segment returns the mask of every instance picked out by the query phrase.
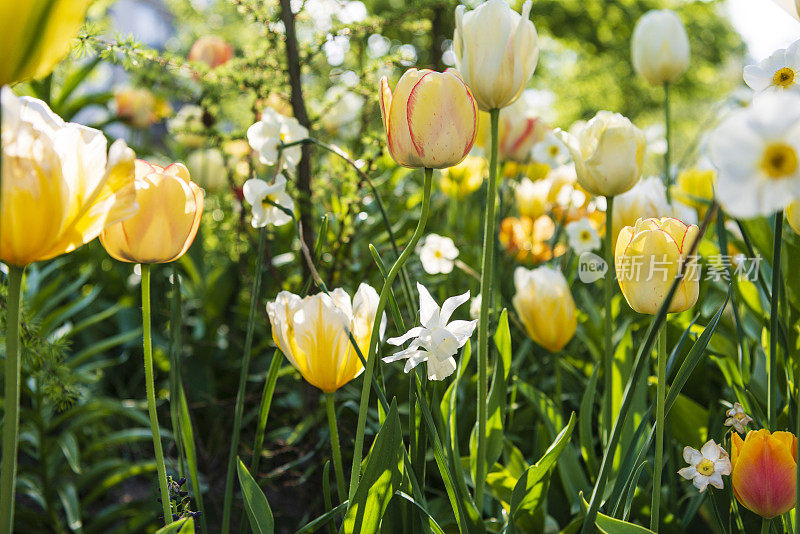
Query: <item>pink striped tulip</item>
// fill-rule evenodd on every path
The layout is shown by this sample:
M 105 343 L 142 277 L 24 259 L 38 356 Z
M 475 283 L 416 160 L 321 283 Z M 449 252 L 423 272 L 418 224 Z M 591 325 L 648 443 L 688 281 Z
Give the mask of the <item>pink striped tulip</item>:
M 477 104 L 470 90 L 455 70 L 448 69 L 441 73 L 425 69 L 419 70 L 412 68 L 405 72 L 396 85 L 394 92 L 389 88 L 388 79 L 383 77 L 380 82 L 381 94 L 381 110 L 384 128 L 387 134 L 389 151 L 396 162 L 403 166 L 413 168 L 447 168 L 457 165 L 467 156 L 475 140 L 477 128 Z

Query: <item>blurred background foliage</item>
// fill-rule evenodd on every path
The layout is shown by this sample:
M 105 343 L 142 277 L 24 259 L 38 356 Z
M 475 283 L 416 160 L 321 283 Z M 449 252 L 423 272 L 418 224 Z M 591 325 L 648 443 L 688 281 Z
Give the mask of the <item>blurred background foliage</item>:
M 223 160 L 222 181 L 205 158 L 196 159 L 191 174 L 208 192 L 201 230 L 189 253 L 175 265 L 182 281 L 184 323 L 182 371 L 194 432 L 205 516 L 210 526 L 219 523 L 231 422 L 254 268 L 256 235 L 240 190 L 246 177 L 267 173 L 243 146 L 246 130 L 266 105 L 295 116 L 287 62 L 285 27 L 277 0 L 166 0 L 162 2 L 97 0 L 72 56 L 47 79 L 18 85 L 14 91 L 43 98 L 62 117 L 104 129 L 110 137 L 125 137 L 140 157 L 158 162 L 185 161 L 199 150 L 216 150 Z M 75 253 L 28 269 L 24 324 L 25 360 L 20 471 L 19 532 L 138 532 L 155 530 L 158 512 L 144 399 L 139 322 L 138 275 L 130 265 L 112 261 L 96 240 Z M 541 57 L 530 86 L 537 112 L 554 126 L 565 127 L 604 108 L 623 113 L 643 129 L 661 122 L 661 93 L 633 75 L 628 42 L 636 19 L 650 8 L 673 7 L 684 20 L 692 45 L 692 67 L 673 89 L 677 158 L 690 152 L 740 84 L 744 46 L 715 1 L 600 0 L 536 0 L 531 15 L 539 33 Z M 411 235 L 421 194 L 417 174 L 396 167 L 385 152 L 376 95 L 380 75 L 396 78 L 409 66 L 442 69 L 452 63 L 450 48 L 457 2 L 437 0 L 370 0 L 342 3 L 332 0 L 295 0 L 302 87 L 312 135 L 343 147 L 379 190 L 400 243 Z M 387 262 L 395 258 L 371 186 L 339 158 L 313 147 L 309 187 L 291 186 L 313 237 L 323 216 L 329 218 L 317 267 L 329 287 L 344 287 L 352 294 L 359 282 L 380 285 L 367 245 L 374 244 Z M 258 480 L 269 498 L 280 532 L 289 532 L 323 512 L 320 459 L 329 455 L 325 410 L 318 391 L 308 385 L 286 364 L 279 374 Z M 553 391 L 552 358 L 528 340 L 511 317 L 515 364 L 504 458 L 538 459 L 566 421 L 538 391 Z M 269 230 L 266 268 L 248 387 L 241 454 L 249 458 L 261 392 L 274 347 L 264 306 L 281 288 L 299 292 L 306 279 L 294 228 L 287 226 Z M 566 408 L 577 409 L 601 343 L 599 288 L 575 284 L 576 300 L 582 303 L 578 337 L 564 350 Z M 435 196 L 429 230 L 454 237 L 464 264 L 479 267 L 482 203 L 477 194 L 456 203 L 440 193 Z M 154 268 L 154 335 L 159 399 L 168 399 L 171 266 Z M 546 513 L 564 526 L 574 514 L 563 488 L 589 489 L 581 458 L 591 474 L 593 451 L 559 464 L 560 484 L 552 485 Z M 701 420 L 693 430 L 702 434 L 724 409 L 716 403 L 725 384 L 712 377 L 693 387 L 682 411 Z M 436 299 L 479 288 L 477 280 L 462 272 L 432 278 L 414 258 L 408 265 L 409 275 L 429 287 Z M 120 112 L 120 87 L 145 88 L 160 100 L 163 113 L 142 125 Z M 620 377 L 645 324 L 617 295 Z M 206 35 L 219 36 L 233 46 L 232 60 L 215 68 L 186 60 L 193 42 Z M 337 393 L 341 438 L 349 463 L 360 381 Z M 342 87 L 365 99 L 352 133 L 325 119 L 342 96 L 329 88 Z M 142 24 L 166 25 L 168 38 L 149 43 L 115 30 L 118 23 L 141 7 L 150 11 Z M 466 380 L 458 405 L 462 450 L 467 449 L 474 408 L 475 377 Z M 401 416 L 408 416 L 408 379 L 395 366 L 383 366 L 383 378 L 399 401 Z M 510 308 L 512 258 L 500 256 L 498 304 Z M 162 403 L 160 413 L 171 474 L 179 472 L 167 405 Z M 698 309 L 705 322 L 721 303 L 728 288 L 722 284 L 702 290 L 710 296 Z M 430 500 L 449 529 L 447 500 L 440 495 Z M 393 501 L 395 532 L 402 532 L 404 507 Z M 693 317 L 679 316 L 669 333 L 676 338 Z M 632 514 L 646 514 L 647 496 L 635 503 Z M 198 106 L 188 120 L 176 120 L 187 106 Z M 370 413 L 368 436 L 375 436 L 378 424 Z M 733 354 L 718 334 L 719 354 Z M 505 212 L 510 212 L 510 188 L 505 184 Z M 694 532 L 708 532 L 698 516 Z M 660 160 L 652 159 L 649 172 L 658 172 Z M 434 389 L 436 406 L 446 384 Z M 761 332 L 755 325 L 749 333 L 757 342 Z M 646 399 L 639 399 L 638 416 L 646 409 Z

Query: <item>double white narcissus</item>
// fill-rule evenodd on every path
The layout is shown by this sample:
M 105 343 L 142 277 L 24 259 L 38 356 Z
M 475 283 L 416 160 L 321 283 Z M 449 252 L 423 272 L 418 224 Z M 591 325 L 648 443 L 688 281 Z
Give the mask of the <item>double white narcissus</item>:
M 290 362 L 309 383 L 326 393 L 334 392 L 359 375 L 363 370 L 363 366 L 346 332 L 350 331 L 362 354 L 366 359 L 379 299 L 377 292 L 371 286 L 361 283 L 353 299 L 343 289 L 337 288 L 330 292 L 330 296 L 322 293 L 302 298 L 287 291 L 280 292 L 274 301 L 267 304 L 267 310 L 271 325 L 273 338 L 278 347 Z M 385 327 L 385 313 L 381 320 L 380 335 L 382 338 Z
M 577 324 L 576 307 L 568 283 L 560 270 L 544 266 L 531 270 L 519 266 L 514 273 L 516 292 L 512 300 L 513 305 L 531 339 L 551 352 L 559 352 L 574 336 Z
M 621 230 L 616 243 L 615 254 L 615 267 L 621 290 L 631 308 L 640 313 L 655 315 L 664 301 L 683 263 L 687 263 L 686 271 L 673 297 L 668 309 L 669 313 L 681 312 L 693 306 L 699 296 L 699 274 L 691 269 L 692 260 L 687 255 L 699 233 L 698 227 L 693 224 L 688 226 L 677 219 L 665 217 L 660 218 L 638 219 L 634 226 L 627 226 Z
M 43 101 L 26 97 L 16 97 L 7 86 L 0 91 L 2 103 L 2 190 L 0 210 L 0 260 L 12 265 L 23 267 L 31 263 L 49 259 L 74 250 L 98 236 L 105 227 L 133 215 L 137 210 L 134 185 L 134 154 L 121 139 L 112 144 L 107 154 L 107 142 L 101 131 L 64 121 L 50 110 Z
M 470 90 L 455 70 L 447 69 L 442 73 L 424 69 L 412 69 L 406 71 L 397 83 L 394 92 L 389 88 L 388 78 L 384 77 L 380 80 L 381 98 L 380 104 L 384 128 L 387 134 L 389 151 L 395 161 L 404 167 L 441 169 L 454 166 L 463 161 L 474 144 L 477 128 L 477 106 Z
M 652 85 L 661 85 L 676 81 L 688 68 L 690 56 L 690 50 L 688 36 L 680 17 L 673 11 L 665 9 L 648 11 L 637 22 L 632 35 L 631 44 L 632 59 L 635 71 Z
M 165 168 L 136 159 L 136 198 L 139 208 L 135 215 L 123 221 L 107 227 L 100 236 L 101 243 L 111 256 L 120 261 L 149 264 L 171 262 L 181 257 L 191 245 L 197 233 L 203 211 L 204 191 L 191 180 L 187 168 L 179 163 L 174 163 Z
M 457 68 L 475 95 L 480 109 L 486 111 L 503 108 L 511 104 L 519 98 L 535 70 L 539 53 L 537 32 L 529 17 L 532 4 L 530 0 L 524 2 L 521 15 L 512 10 L 505 0 L 489 0 L 467 13 L 465 6 L 459 5 L 456 10 L 456 25 L 453 42 Z
M 585 125 L 577 130 L 574 134 L 562 131 L 557 132 L 563 142 L 567 145 L 575 165 L 578 183 L 586 190 L 595 195 L 615 196 L 631 189 L 639 179 L 641 174 L 646 152 L 646 136 L 642 131 L 632 124 L 630 120 L 620 114 L 607 111 L 601 111 Z

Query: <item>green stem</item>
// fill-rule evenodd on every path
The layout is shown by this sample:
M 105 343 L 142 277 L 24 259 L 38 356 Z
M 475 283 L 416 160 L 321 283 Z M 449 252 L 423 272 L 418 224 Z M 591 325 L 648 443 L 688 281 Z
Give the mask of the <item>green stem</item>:
M 666 362 L 668 357 L 667 350 L 667 327 L 662 327 L 658 337 L 657 364 L 657 385 L 656 408 L 656 431 L 655 456 L 651 511 L 650 530 L 658 533 L 659 527 L 661 486 L 664 440 L 664 431 L 665 419 L 664 410 L 666 391 Z
M 360 477 L 360 471 L 367 412 L 369 404 L 370 390 L 374 372 L 381 320 L 390 292 L 392 283 L 408 258 L 412 253 L 424 231 L 429 212 L 433 170 L 426 168 L 424 174 L 424 180 L 422 206 L 419 222 L 409 242 L 390 270 L 382 287 L 375 315 L 376 319 L 371 333 L 369 349 L 367 355 L 359 407 L 356 433 L 354 445 L 349 494 L 350 500 L 354 496 Z
M 762 521 L 761 530 L 761 534 L 768 534 L 770 529 L 770 519 L 763 518 Z
M 340 503 L 345 501 L 347 497 L 339 438 L 335 410 L 334 397 L 334 393 L 326 393 L 325 396 L 327 415 L 329 425 L 332 451 L 337 484 L 337 487 Z
M 171 336 L 170 351 L 170 373 L 169 377 L 170 391 L 170 411 L 173 434 L 178 456 L 179 476 L 185 476 L 185 457 L 181 434 L 180 417 L 179 388 L 182 383 L 181 374 L 182 326 L 182 312 L 180 286 L 180 280 L 177 265 L 172 263 L 172 289 L 170 331 Z
M 497 188 L 498 142 L 499 109 L 494 109 L 490 111 L 491 125 L 491 144 L 489 178 L 486 195 L 484 239 L 481 269 L 481 303 L 478 330 L 478 363 L 477 428 L 477 460 L 475 485 L 475 502 L 480 512 L 483 508 L 483 499 L 486 471 L 486 452 L 487 400 L 488 342 L 489 312 L 491 296 L 493 258 L 495 241 L 495 212 Z
M 22 297 L 21 289 L 24 267 L 20 267 L 9 265 L 8 282 L 7 323 L 4 391 L 4 412 L 2 436 L 2 467 L 0 471 L 0 529 L 1 534 L 10 534 L 13 530 L 15 491 L 19 434 L 20 365 L 20 309 Z
M 256 312 L 259 298 L 263 267 L 263 261 L 266 244 L 266 227 L 260 230 L 256 267 L 254 276 L 245 341 L 236 400 L 232 433 L 228 458 L 223 509 L 222 532 L 228 534 L 230 530 L 230 522 L 233 487 L 233 477 L 236 461 L 236 453 L 238 448 L 244 404 L 246 385 L 251 355 Z
M 605 397 L 603 417 L 606 429 L 605 440 L 607 444 L 613 424 L 613 366 L 614 350 L 612 336 L 612 314 L 611 305 L 613 286 L 616 282 L 614 274 L 615 270 L 613 250 L 614 245 L 613 232 L 613 214 L 614 196 L 607 196 L 606 201 L 605 246 L 605 259 L 608 269 L 604 284 L 604 352 L 603 371 L 605 387 Z
M 561 359 L 561 353 L 557 354 L 553 354 L 554 373 L 555 379 L 555 400 L 559 416 L 563 416 L 563 397 L 562 374 L 560 357 Z
M 143 344 L 146 393 L 150 423 L 156 458 L 158 479 L 165 524 L 172 522 L 172 514 L 167 479 L 156 408 L 152 347 L 150 293 L 150 286 L 151 264 L 141 264 L 142 315 L 143 327 Z
M 768 400 L 767 398 L 769 427 L 771 431 L 776 431 L 777 407 L 777 390 L 778 386 L 777 379 L 777 355 L 778 325 L 779 321 L 778 312 L 779 297 L 780 293 L 782 236 L 783 220 L 783 211 L 779 210 L 775 216 L 774 239 L 770 312 L 770 338 L 769 369 L 767 380 Z
M 671 203 L 671 185 L 672 181 L 671 174 L 671 145 L 670 141 L 671 133 L 670 102 L 670 86 L 668 82 L 664 84 L 664 101 L 665 123 L 665 135 L 666 147 L 664 159 L 665 166 L 664 171 L 664 184 L 666 189 L 667 201 Z

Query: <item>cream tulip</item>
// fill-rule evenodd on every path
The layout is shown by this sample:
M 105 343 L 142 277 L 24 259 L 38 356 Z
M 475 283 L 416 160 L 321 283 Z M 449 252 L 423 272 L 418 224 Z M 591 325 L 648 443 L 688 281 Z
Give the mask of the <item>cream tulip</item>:
M 659 85 L 675 82 L 688 68 L 690 56 L 690 48 L 687 32 L 679 16 L 673 11 L 665 9 L 649 11 L 639 18 L 635 26 L 631 41 L 632 59 L 635 71 L 652 85 Z
M 456 25 L 453 42 L 457 68 L 473 92 L 481 110 L 487 111 L 503 108 L 515 102 L 520 96 L 535 70 L 539 53 L 537 32 L 529 17 L 532 4 L 530 0 L 524 2 L 521 15 L 512 10 L 506 0 L 489 0 L 467 13 L 465 6 L 459 5 L 456 10 Z
M 465 159 L 475 141 L 477 126 L 477 107 L 472 94 L 458 73 L 452 69 L 447 69 L 442 73 L 426 70 L 408 69 L 399 80 L 393 93 L 389 86 L 386 76 L 380 80 L 381 98 L 381 113 L 391 155 L 397 163 L 405 167 L 418 168 L 422 167 L 440 169 L 455 166 Z
M 640 313 L 655 315 L 663 303 L 683 263 L 687 264 L 686 271 L 668 308 L 669 313 L 685 311 L 696 303 L 699 291 L 699 272 L 692 268 L 692 259 L 686 256 L 700 233 L 698 227 L 693 224 L 688 226 L 677 219 L 666 217 L 660 218 L 639 219 L 634 226 L 627 226 L 621 230 L 615 248 L 615 267 L 621 290 L 631 308 Z
M 302 298 L 287 291 L 280 292 L 274 301 L 267 304 L 267 311 L 271 325 L 273 339 L 278 347 L 289 361 L 309 383 L 326 393 L 334 392 L 362 373 L 363 366 L 348 337 L 347 330 L 351 332 L 362 354 L 366 359 L 378 304 L 379 296 L 373 288 L 361 283 L 353 299 L 342 289 L 334 289 L 329 296 L 323 293 Z M 383 336 L 385 325 L 385 313 L 381 320 L 380 336 Z
M 101 131 L 64 121 L 50 110 L 43 101 L 26 97 L 16 97 L 8 87 L 1 90 L 2 108 L 2 190 L 0 210 L 0 260 L 12 265 L 23 267 L 31 263 L 49 259 L 74 250 L 98 236 L 105 227 L 132 215 L 137 211 L 134 186 L 134 153 L 122 140 L 116 141 L 106 153 L 107 142 Z
M 552 352 L 559 352 L 574 336 L 577 324 L 576 307 L 568 283 L 560 270 L 545 266 L 530 270 L 519 266 L 514 273 L 514 280 L 516 291 L 512 303 L 530 338 L 543 347 Z
M 587 191 L 596 195 L 615 196 L 631 189 L 639 179 L 641 174 L 646 152 L 646 138 L 644 133 L 632 124 L 630 120 L 620 114 L 607 111 L 601 111 L 584 126 L 577 131 L 575 135 L 562 131 L 557 132 L 568 148 L 574 162 L 578 183 Z
M 136 199 L 140 209 L 133 217 L 108 227 L 100 235 L 100 241 L 110 256 L 118 260 L 133 263 L 166 263 L 180 258 L 188 249 L 196 236 L 203 210 L 204 193 L 190 178 L 187 168 L 178 162 L 163 168 L 141 160 L 136 160 Z

